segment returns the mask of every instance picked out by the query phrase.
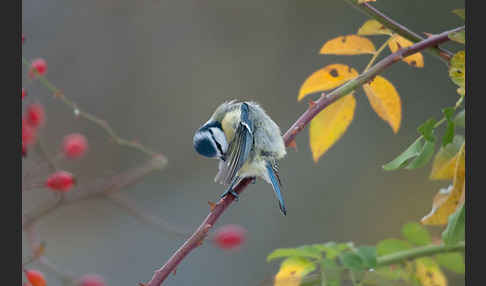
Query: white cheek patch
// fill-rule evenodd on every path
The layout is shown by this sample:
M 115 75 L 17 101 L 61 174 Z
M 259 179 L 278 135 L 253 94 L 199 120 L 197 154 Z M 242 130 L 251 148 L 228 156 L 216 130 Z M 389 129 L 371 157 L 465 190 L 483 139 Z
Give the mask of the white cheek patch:
M 223 152 L 224 153 L 226 153 L 228 146 L 228 145 L 225 134 L 223 132 L 220 128 L 212 127 L 210 129 L 213 134 L 215 139 L 220 145 Z

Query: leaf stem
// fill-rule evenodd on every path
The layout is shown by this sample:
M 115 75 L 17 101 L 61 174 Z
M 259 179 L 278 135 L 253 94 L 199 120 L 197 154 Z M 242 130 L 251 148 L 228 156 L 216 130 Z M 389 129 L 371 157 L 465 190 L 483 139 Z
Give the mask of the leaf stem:
M 358 0 L 344 0 L 354 7 L 381 23 L 382 25 L 398 34 L 403 37 L 413 42 L 419 42 L 424 40 L 423 38 L 411 30 L 390 18 L 374 7 L 367 3 L 359 3 Z M 443 60 L 447 64 L 448 64 L 453 54 L 449 51 L 435 46 L 427 47 L 427 51 L 431 52 L 435 56 Z
M 321 286 L 328 286 L 327 283 L 327 279 L 325 271 L 324 263 L 322 262 L 321 261 L 320 270 L 322 271 L 320 271 Z
M 380 47 L 374 54 L 370 61 L 363 72 L 369 71 L 368 70 L 372 65 L 375 61 L 379 55 L 388 44 L 392 37 L 391 35 Z
M 456 245 L 451 246 L 441 245 L 429 245 L 415 248 L 383 256 L 377 258 L 377 266 L 384 266 L 398 263 L 422 257 L 436 255 L 436 254 L 452 252 L 464 251 L 465 247 L 465 242 L 461 242 Z

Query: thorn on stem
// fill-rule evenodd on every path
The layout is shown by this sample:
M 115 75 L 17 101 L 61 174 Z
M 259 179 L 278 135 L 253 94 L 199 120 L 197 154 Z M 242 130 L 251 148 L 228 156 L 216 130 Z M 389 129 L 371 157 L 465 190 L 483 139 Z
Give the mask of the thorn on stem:
M 296 152 L 297 150 L 297 145 L 295 141 L 296 140 L 291 140 L 293 141 L 289 142 L 288 147 L 294 148 Z
M 315 101 L 311 100 L 309 102 L 309 109 L 314 107 L 316 103 Z
M 58 98 L 62 98 L 64 95 L 62 91 L 58 91 L 54 93 L 54 97 Z
M 209 201 L 208 200 L 209 207 L 210 205 L 210 210 L 211 212 L 215 209 L 216 205 L 216 203 Z

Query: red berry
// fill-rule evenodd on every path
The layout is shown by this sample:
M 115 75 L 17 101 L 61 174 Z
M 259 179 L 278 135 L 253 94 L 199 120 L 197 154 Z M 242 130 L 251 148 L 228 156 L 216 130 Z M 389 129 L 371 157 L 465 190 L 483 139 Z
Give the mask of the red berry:
M 87 141 L 84 135 L 78 133 L 74 133 L 68 135 L 64 137 L 63 144 L 63 150 L 66 157 L 74 159 L 80 157 L 84 154 L 87 149 L 88 145 L 87 146 Z
M 22 122 L 22 143 L 26 146 L 33 145 L 31 144 L 35 143 L 36 137 L 36 132 L 35 128 L 34 128 L 26 122 L 26 121 L 23 117 Z
M 70 190 L 74 185 L 75 184 L 75 180 L 74 176 L 70 173 L 65 171 L 57 171 L 49 176 L 45 183 L 47 187 L 57 191 L 66 192 Z
M 36 70 L 38 74 L 43 75 L 47 72 L 47 64 L 45 60 L 41 58 L 39 58 L 32 61 L 31 68 L 29 72 L 30 77 L 35 77 L 36 73 L 35 74 L 34 69 Z
M 216 232 L 214 238 L 214 242 L 221 248 L 227 250 L 237 248 L 243 243 L 245 239 L 246 229 L 238 225 L 226 225 L 219 228 Z
M 43 106 L 39 104 L 31 104 L 27 109 L 27 111 L 26 120 L 29 125 L 35 128 L 36 128 L 43 124 L 45 120 L 45 114 Z
M 103 278 L 99 275 L 95 274 L 88 274 L 81 277 L 77 285 L 80 286 L 104 286 L 106 285 Z
M 25 272 L 27 278 L 32 285 L 33 286 L 46 286 L 46 281 L 44 276 L 40 271 L 36 270 L 28 270 Z
M 22 101 L 24 98 L 27 94 L 24 87 L 23 89 L 22 87 L 22 96 L 21 94 Z

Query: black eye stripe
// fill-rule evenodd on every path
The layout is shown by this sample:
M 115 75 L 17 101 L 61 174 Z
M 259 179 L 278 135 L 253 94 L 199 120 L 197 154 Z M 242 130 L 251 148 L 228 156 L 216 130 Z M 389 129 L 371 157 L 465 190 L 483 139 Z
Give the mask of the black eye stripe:
M 211 129 L 210 128 L 208 129 L 210 133 L 212 138 L 216 145 L 221 155 L 223 155 L 222 147 L 221 146 L 217 140 L 216 140 L 214 135 Z

